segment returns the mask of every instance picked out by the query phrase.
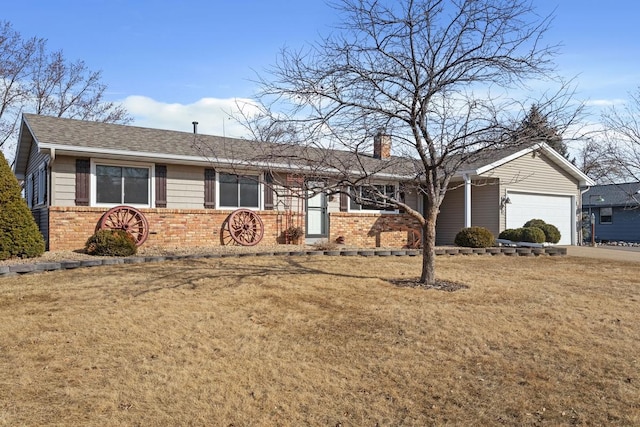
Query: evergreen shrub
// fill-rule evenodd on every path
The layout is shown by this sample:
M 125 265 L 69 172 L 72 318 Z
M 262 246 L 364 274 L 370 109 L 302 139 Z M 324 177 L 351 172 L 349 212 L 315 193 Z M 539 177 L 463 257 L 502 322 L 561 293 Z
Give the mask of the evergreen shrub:
M 87 254 L 99 256 L 130 256 L 136 254 L 137 248 L 135 238 L 129 233 L 123 230 L 117 230 L 106 229 L 99 230 L 86 241 L 85 248 Z
M 495 239 L 491 231 L 483 227 L 467 227 L 469 228 L 464 228 L 457 233 L 454 242 L 457 246 L 476 248 L 483 248 L 490 247 L 495 245 Z
M 30 258 L 42 255 L 45 249 L 45 243 L 26 201 L 21 195 L 21 189 L 17 179 L 11 170 L 3 154 L 0 151 L 0 261 L 14 257 Z
M 540 243 L 545 243 L 545 235 L 542 229 L 535 227 L 523 227 L 522 230 L 521 242 Z
M 503 239 L 512 241 L 513 242 L 518 242 L 522 241 L 522 228 L 518 228 L 516 229 L 506 229 L 502 231 L 499 235 L 499 239 Z
M 549 243 L 558 243 L 561 237 L 561 234 L 557 227 L 551 224 L 544 224 L 538 227 L 544 232 L 545 236 L 545 241 Z

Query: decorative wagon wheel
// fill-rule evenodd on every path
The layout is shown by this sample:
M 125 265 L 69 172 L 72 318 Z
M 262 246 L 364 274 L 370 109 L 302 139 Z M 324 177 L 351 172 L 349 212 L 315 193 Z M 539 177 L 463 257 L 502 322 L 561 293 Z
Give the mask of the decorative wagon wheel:
M 253 211 L 246 209 L 238 209 L 231 214 L 227 221 L 227 225 L 230 236 L 237 244 L 244 246 L 252 246 L 257 244 L 262 240 L 264 232 L 264 226 L 260 217 Z
M 132 235 L 136 242 L 136 246 L 141 246 L 147 239 L 149 232 L 149 227 L 147 219 L 141 211 L 129 206 L 116 206 L 105 213 L 99 222 L 98 227 L 100 229 L 123 230 Z

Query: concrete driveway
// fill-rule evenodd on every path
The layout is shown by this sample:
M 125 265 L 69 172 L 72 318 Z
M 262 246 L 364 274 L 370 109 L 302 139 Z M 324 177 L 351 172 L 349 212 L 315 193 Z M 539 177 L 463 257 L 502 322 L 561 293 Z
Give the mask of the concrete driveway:
M 570 246 L 565 246 L 567 249 L 567 255 L 571 256 L 593 258 L 635 262 L 640 262 L 640 248 L 632 247 L 610 247 Z

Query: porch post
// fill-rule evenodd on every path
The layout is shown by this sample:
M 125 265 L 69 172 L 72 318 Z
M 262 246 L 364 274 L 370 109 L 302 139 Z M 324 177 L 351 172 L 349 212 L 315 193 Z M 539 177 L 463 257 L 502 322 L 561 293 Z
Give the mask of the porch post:
M 464 228 L 471 227 L 471 180 L 468 174 L 463 175 L 464 181 L 464 198 L 465 196 L 464 203 L 465 210 L 464 217 Z

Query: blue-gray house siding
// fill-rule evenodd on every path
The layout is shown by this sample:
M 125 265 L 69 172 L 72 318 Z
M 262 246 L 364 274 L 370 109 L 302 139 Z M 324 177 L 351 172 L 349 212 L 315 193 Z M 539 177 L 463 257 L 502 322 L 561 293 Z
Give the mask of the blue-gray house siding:
M 640 208 L 631 209 L 622 207 L 612 207 L 611 223 L 602 223 L 600 213 L 602 208 L 594 206 L 591 210 L 595 217 L 595 239 L 597 242 L 606 241 L 640 242 Z M 584 212 L 588 215 L 589 210 L 585 208 Z
M 587 241 L 591 240 L 591 226 L 590 215 L 593 214 L 595 227 L 595 242 L 610 241 L 640 242 L 640 182 L 600 185 L 594 186 L 584 193 L 582 198 L 583 224 L 583 239 Z M 606 217 L 607 211 L 611 212 L 610 223 Z

